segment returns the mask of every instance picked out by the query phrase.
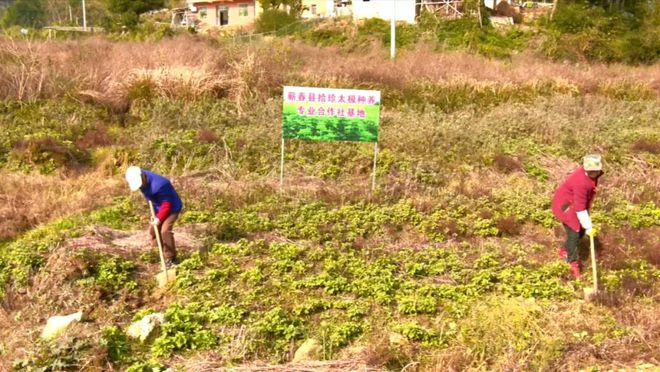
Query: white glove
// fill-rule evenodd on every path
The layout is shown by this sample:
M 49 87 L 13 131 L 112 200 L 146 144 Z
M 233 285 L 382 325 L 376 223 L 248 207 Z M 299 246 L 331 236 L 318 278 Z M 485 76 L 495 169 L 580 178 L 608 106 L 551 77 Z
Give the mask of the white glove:
M 159 225 L 161 221 L 156 217 L 152 217 L 150 221 L 150 224 L 154 226 L 159 226 Z
M 589 231 L 593 228 L 591 219 L 587 210 L 583 210 L 585 211 L 581 211 L 577 212 L 577 216 L 579 221 L 581 225 L 586 231 Z

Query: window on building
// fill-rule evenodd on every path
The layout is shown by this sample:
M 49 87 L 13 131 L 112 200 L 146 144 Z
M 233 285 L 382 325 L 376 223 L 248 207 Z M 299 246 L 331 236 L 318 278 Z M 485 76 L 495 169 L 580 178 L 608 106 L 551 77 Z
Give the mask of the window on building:
M 218 6 L 217 8 L 216 25 L 221 26 L 228 25 L 229 21 L 229 10 L 227 6 Z
M 239 16 L 248 16 L 248 4 L 239 4 Z
M 208 15 L 208 11 L 207 7 L 198 7 L 198 10 L 200 19 L 206 19 Z

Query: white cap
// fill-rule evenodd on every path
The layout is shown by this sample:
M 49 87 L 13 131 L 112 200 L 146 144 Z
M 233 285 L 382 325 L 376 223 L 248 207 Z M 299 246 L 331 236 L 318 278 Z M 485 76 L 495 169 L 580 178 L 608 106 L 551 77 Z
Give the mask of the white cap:
M 136 166 L 131 166 L 126 169 L 125 177 L 131 191 L 137 191 L 142 185 L 142 172 L 140 168 Z
M 597 154 L 587 154 L 583 159 L 583 166 L 585 171 L 601 171 L 603 167 L 602 163 L 602 159 L 601 155 Z

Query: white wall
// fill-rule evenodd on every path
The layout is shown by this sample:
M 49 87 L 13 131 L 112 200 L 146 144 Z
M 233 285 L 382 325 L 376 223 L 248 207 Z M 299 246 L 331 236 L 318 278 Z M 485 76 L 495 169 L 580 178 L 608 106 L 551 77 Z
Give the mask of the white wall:
M 353 0 L 352 5 L 354 19 L 375 18 L 380 18 L 386 20 L 391 20 L 392 12 L 394 12 L 396 21 L 405 21 L 411 23 L 415 23 L 415 0 L 372 0 L 368 1 L 360 0 Z
M 503 1 L 504 0 L 484 0 L 484 5 L 489 8 L 491 9 L 495 9 L 495 8 L 499 3 Z

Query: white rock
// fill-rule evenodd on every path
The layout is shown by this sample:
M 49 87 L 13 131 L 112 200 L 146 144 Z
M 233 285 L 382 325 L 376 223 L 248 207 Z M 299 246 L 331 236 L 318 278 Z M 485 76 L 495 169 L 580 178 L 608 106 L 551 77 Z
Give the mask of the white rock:
M 127 331 L 127 334 L 129 337 L 139 339 L 142 343 L 146 340 L 156 327 L 164 322 L 164 315 L 161 313 L 155 313 L 144 316 L 141 320 L 135 322 L 130 325 Z
M 322 348 L 320 343 L 315 339 L 310 338 L 305 341 L 297 350 L 294 355 L 293 362 L 313 361 L 318 359 L 318 355 Z
M 409 344 L 409 343 L 408 339 L 404 336 L 398 333 L 394 332 L 390 332 L 389 335 L 389 344 L 395 346 L 404 346 Z
M 52 339 L 58 336 L 65 331 L 70 324 L 75 321 L 80 321 L 82 317 L 82 310 L 73 314 L 63 316 L 59 315 L 53 316 L 48 319 L 45 327 L 41 335 L 43 339 L 48 340 Z

